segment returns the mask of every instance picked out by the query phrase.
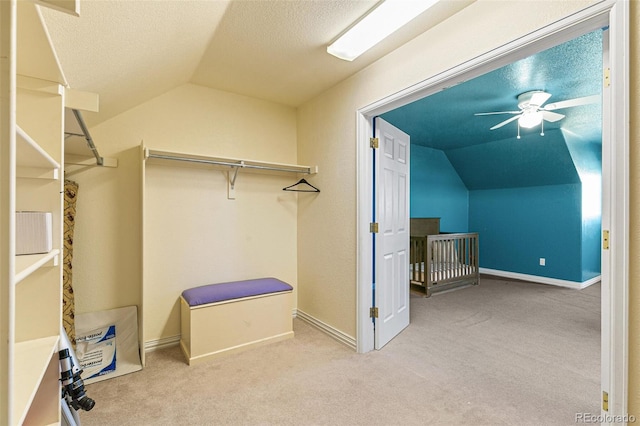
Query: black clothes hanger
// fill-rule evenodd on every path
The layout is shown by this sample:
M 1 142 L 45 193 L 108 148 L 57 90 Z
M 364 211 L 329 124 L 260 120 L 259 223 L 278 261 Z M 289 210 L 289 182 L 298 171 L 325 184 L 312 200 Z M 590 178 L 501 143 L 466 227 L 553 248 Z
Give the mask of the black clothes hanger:
M 320 190 L 305 180 L 307 179 L 302 178 L 296 183 L 287 187 L 283 188 L 284 191 L 305 192 L 320 192 Z M 313 188 L 311 189 L 291 189 L 299 185 L 308 185 L 306 186 Z

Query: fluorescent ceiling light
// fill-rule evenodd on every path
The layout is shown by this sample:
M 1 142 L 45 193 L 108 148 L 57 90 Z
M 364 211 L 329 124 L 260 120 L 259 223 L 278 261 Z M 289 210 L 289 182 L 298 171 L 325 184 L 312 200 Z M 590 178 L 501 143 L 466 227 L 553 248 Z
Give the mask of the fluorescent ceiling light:
M 435 4 L 439 0 L 385 0 L 361 19 L 334 42 L 327 47 L 327 52 L 343 60 L 351 61 L 359 56 L 385 38 Z

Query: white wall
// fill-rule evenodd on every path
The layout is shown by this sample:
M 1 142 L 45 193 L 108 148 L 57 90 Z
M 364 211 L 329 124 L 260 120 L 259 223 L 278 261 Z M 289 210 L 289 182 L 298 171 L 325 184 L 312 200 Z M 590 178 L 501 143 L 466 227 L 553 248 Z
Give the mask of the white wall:
M 104 157 L 118 157 L 118 169 L 92 169 L 72 176 L 80 185 L 78 200 L 74 250 L 74 283 L 78 312 L 94 311 L 141 303 L 141 231 L 141 142 L 154 149 L 283 163 L 296 163 L 296 118 L 294 109 L 254 99 L 192 85 L 184 85 L 114 118 L 90 131 Z M 296 234 L 297 194 L 282 191 L 283 187 L 296 182 L 297 175 L 277 176 L 239 172 L 236 183 L 236 200 L 227 199 L 226 175 L 219 171 L 185 168 L 147 164 L 145 274 L 148 284 L 144 294 L 145 337 L 147 341 L 179 335 L 178 297 L 183 289 L 211 283 L 267 276 L 274 276 L 296 286 L 297 280 Z

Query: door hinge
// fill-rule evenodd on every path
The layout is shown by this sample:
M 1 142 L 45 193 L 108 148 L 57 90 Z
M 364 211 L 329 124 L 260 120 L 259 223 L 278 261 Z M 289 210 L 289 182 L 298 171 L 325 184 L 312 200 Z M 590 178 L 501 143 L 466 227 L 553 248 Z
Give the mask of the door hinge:
M 371 307 L 370 310 L 370 318 L 378 318 L 378 307 Z
M 604 87 L 610 87 L 610 68 L 605 68 L 604 71 L 604 83 L 603 81 Z
M 603 411 L 608 411 L 608 393 L 605 391 L 603 391 L 602 394 L 602 407 Z
M 603 240 L 602 242 L 604 251 L 609 249 L 609 230 L 603 230 Z
M 379 227 L 378 223 L 377 222 L 374 222 L 370 223 L 370 232 L 373 233 L 378 233 Z
M 379 147 L 379 139 L 374 137 L 370 138 L 370 147 L 374 149 L 378 149 Z

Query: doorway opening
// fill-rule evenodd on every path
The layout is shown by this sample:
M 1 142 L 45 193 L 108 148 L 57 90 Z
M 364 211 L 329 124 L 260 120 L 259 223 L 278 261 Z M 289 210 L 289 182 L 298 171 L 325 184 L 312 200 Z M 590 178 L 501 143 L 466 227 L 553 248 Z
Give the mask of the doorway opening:
M 602 288 L 601 292 L 602 322 L 601 387 L 608 400 L 608 414 L 625 414 L 627 365 L 626 357 L 628 317 L 627 299 L 628 289 L 627 265 L 628 191 L 628 129 L 625 121 L 629 111 L 624 94 L 628 92 L 627 60 L 623 52 L 628 51 L 628 30 L 626 26 L 627 7 L 624 2 L 600 4 L 553 24 L 505 46 L 429 79 L 420 84 L 388 97 L 358 111 L 358 230 L 364 229 L 371 219 L 369 215 L 373 188 L 370 179 L 372 168 L 368 151 L 368 138 L 372 135 L 372 118 L 446 88 L 471 79 L 508 64 L 591 31 L 609 26 L 611 37 L 609 44 L 611 65 L 607 64 L 613 77 L 611 86 L 602 96 L 603 113 L 602 140 L 602 229 L 610 235 L 610 247 L 602 252 Z M 371 351 L 374 346 L 372 325 L 368 315 L 371 300 L 371 239 L 358 235 L 358 325 L 357 346 L 359 352 Z

